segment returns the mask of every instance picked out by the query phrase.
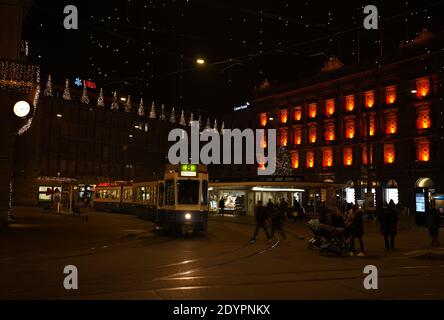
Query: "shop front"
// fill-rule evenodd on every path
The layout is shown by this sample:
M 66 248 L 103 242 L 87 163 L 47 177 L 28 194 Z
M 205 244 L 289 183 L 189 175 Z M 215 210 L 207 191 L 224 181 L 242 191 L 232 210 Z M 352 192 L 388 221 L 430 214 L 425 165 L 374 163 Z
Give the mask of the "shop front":
M 76 179 L 65 177 L 51 177 L 45 176 L 43 177 L 38 177 L 37 180 L 38 190 L 37 195 L 39 204 L 59 213 L 67 212 L 71 212 L 73 206 L 73 202 L 76 201 L 76 197 L 74 196 L 75 190 L 79 187 Z

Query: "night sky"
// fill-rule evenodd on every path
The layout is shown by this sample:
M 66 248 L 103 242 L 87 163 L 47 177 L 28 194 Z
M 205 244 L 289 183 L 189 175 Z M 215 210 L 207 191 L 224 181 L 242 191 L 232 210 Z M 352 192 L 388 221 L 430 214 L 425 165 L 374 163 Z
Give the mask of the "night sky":
M 329 56 L 336 55 L 346 66 L 357 63 L 358 59 L 378 61 L 380 52 L 380 32 L 363 30 L 363 4 L 374 4 L 378 6 L 383 34 L 383 53 L 386 55 L 398 51 L 401 41 L 412 40 L 424 26 L 437 35 L 443 31 L 444 1 L 384 1 L 383 5 L 376 2 L 324 1 L 257 0 L 253 1 L 203 0 L 49 1 L 35 0 L 26 19 L 23 38 L 30 41 L 30 61 L 41 66 L 43 79 L 52 74 L 54 83 L 63 85 L 65 79 L 79 77 L 97 82 L 99 87 L 104 87 L 106 96 L 116 89 L 120 95 L 131 94 L 135 101 L 142 96 L 146 102 L 151 101 L 178 109 L 219 112 L 231 110 L 249 99 L 255 87 L 267 79 L 273 84 L 280 84 L 318 73 Z M 74 3 L 79 9 L 79 30 L 66 31 L 63 27 L 63 6 Z M 194 62 L 200 57 L 206 59 L 206 65 L 200 67 Z M 182 68 L 183 81 L 179 81 Z

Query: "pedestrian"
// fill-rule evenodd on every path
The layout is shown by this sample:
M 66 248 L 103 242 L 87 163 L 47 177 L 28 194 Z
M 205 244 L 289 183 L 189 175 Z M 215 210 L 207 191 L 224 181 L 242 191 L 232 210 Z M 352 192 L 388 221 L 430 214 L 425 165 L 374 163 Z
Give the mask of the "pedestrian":
M 380 208 L 378 211 L 378 219 L 381 228 L 381 232 L 384 237 L 385 243 L 385 247 L 387 251 L 395 249 L 395 236 L 397 235 L 398 217 L 398 212 L 395 207 L 394 201 L 391 199 L 386 209 Z
M 271 225 L 272 229 L 271 234 L 271 238 L 274 239 L 274 235 L 276 231 L 278 231 L 284 240 L 285 242 L 287 238 L 283 228 L 284 220 L 285 222 L 288 212 L 288 203 L 284 200 L 286 199 L 282 198 L 279 204 L 277 209 L 272 217 Z
M 437 209 L 436 209 L 434 205 L 432 205 L 432 206 L 427 217 L 426 224 L 428 228 L 430 236 L 432 239 L 432 246 L 438 247 L 440 246 L 439 237 L 439 231 L 441 222 L 441 218 L 439 213 Z
M 222 216 L 223 218 L 224 214 L 225 206 L 225 201 L 223 197 L 222 196 L 219 202 L 219 212 Z
M 351 222 L 350 227 L 350 255 L 352 256 L 356 255 L 360 257 L 364 257 L 364 244 L 363 239 L 364 231 L 363 216 L 364 212 L 356 203 L 353 207 L 350 222 Z M 359 242 L 360 246 L 360 253 L 356 254 L 355 246 L 355 242 L 356 238 Z
M 253 243 L 255 242 L 260 228 L 264 230 L 268 241 L 270 238 L 267 223 L 267 216 L 268 216 L 267 212 L 267 208 L 264 207 L 261 200 L 260 199 L 255 207 L 255 216 L 256 224 L 254 233 L 250 242 Z

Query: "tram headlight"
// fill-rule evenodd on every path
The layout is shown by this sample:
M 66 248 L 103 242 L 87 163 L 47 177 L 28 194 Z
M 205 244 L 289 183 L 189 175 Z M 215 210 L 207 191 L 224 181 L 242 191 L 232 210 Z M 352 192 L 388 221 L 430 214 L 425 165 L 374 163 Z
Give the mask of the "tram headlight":
M 190 213 L 186 213 L 185 215 L 185 219 L 187 220 L 191 220 L 192 216 Z

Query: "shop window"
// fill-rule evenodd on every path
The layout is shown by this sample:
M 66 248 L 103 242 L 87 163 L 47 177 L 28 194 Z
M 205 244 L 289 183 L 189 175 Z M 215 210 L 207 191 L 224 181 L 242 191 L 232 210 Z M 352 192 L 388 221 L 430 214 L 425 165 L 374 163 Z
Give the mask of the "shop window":
M 394 144 L 385 144 L 384 147 L 384 163 L 387 164 L 393 164 L 395 161 L 395 148 Z
M 330 99 L 326 101 L 325 109 L 325 113 L 327 117 L 328 117 L 332 116 L 335 112 L 335 101 L 334 99 Z
M 334 141 L 335 139 L 335 127 L 334 123 L 330 123 L 326 125 L 325 130 L 325 140 L 328 141 Z
M 346 103 L 346 111 L 349 112 L 353 111 L 355 107 L 355 96 L 353 95 L 349 95 L 345 97 Z
M 317 105 L 316 103 L 312 103 L 311 105 L 310 103 L 308 108 L 309 114 L 309 118 L 312 119 L 316 118 L 317 114 Z
M 386 129 L 385 131 L 387 135 L 395 134 L 397 131 L 397 115 L 395 114 L 389 113 L 391 114 L 386 114 Z
M 398 205 L 399 199 L 398 183 L 394 180 L 389 180 L 386 184 L 384 190 L 384 199 L 385 203 L 389 204 L 392 199 L 394 203 Z
M 423 79 L 419 79 L 416 81 L 416 85 L 417 97 L 419 98 L 423 98 L 429 95 L 430 91 L 430 80 L 427 78 L 421 78 Z
M 294 122 L 295 121 L 301 121 L 302 119 L 302 108 L 300 107 L 296 107 L 298 108 L 294 108 L 293 115 Z
M 280 113 L 280 123 L 283 124 L 287 124 L 288 120 L 288 110 L 284 109 L 286 110 L 281 110 Z
M 353 119 L 346 119 L 345 121 L 346 139 L 354 139 L 355 135 L 355 120 Z
M 317 139 L 317 127 L 315 126 L 310 126 L 309 129 L 309 142 L 312 143 L 316 143 Z
M 344 166 L 351 166 L 353 163 L 353 148 L 351 147 L 346 147 L 348 148 L 344 148 L 343 153 L 343 158 L 344 156 L 343 163 L 344 161 Z
M 332 167 L 333 165 L 333 149 L 330 148 L 328 149 L 323 150 L 323 166 L 326 167 Z
M 386 90 L 385 95 L 386 93 L 386 104 L 389 105 L 394 104 L 396 100 L 397 96 L 396 86 L 389 86 L 391 87 L 387 87 Z
M 298 169 L 299 167 L 299 152 L 295 152 L 291 153 L 291 158 L 292 168 L 294 169 Z
M 430 159 L 430 142 L 425 140 L 426 141 L 421 141 L 417 143 L 417 160 L 421 162 L 428 162 Z
M 374 91 L 369 91 L 364 93 L 365 107 L 369 109 L 373 108 L 375 103 L 375 96 Z
M 430 110 L 428 109 L 422 109 L 424 110 L 419 110 L 417 114 L 417 121 L 416 123 L 417 129 L 427 129 L 431 127 L 431 123 Z
M 296 145 L 300 145 L 302 142 L 302 129 L 301 127 L 298 127 L 294 128 L 294 144 Z
M 262 113 L 260 116 L 260 124 L 263 128 L 264 127 L 267 125 L 268 119 L 267 113 Z
M 368 165 L 368 158 L 367 145 L 363 145 L 362 150 L 362 161 L 363 165 Z M 369 154 L 370 158 L 370 164 L 373 164 L 373 147 L 374 146 L 370 145 L 370 150 Z
M 312 168 L 314 167 L 315 157 L 314 152 L 312 151 L 308 151 L 306 155 L 306 164 L 307 168 Z
M 286 129 L 281 129 L 280 132 L 280 146 L 282 147 L 286 147 L 288 142 L 288 130 Z

